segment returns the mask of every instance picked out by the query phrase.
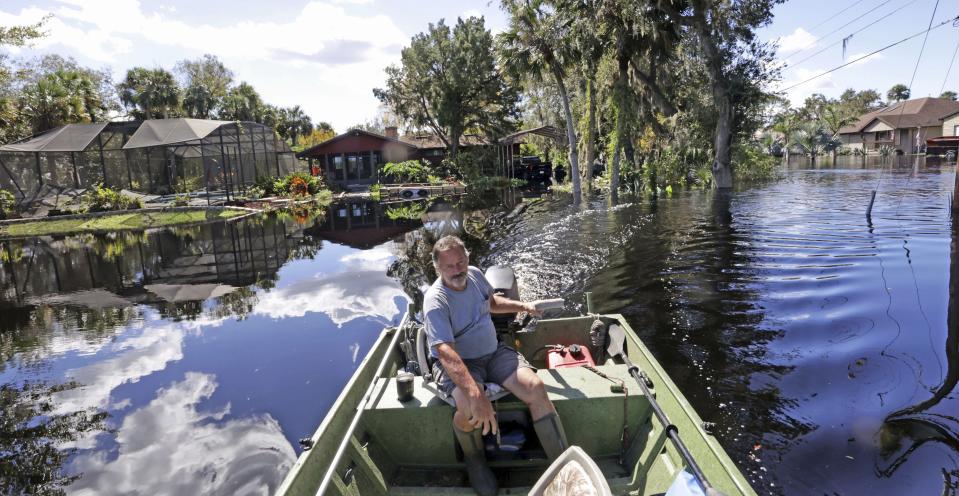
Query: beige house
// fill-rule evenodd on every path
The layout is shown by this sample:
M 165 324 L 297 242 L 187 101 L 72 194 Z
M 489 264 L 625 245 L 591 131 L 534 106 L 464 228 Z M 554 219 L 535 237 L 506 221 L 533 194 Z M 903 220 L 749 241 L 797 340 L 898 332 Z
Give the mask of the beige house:
M 942 136 L 959 136 L 959 112 L 957 112 L 943 118 L 942 129 Z
M 926 140 L 946 135 L 956 135 L 959 128 L 959 102 L 948 99 L 926 97 L 896 103 L 861 116 L 857 122 L 840 129 L 839 138 L 845 147 L 862 149 L 867 153 L 877 153 L 880 148 L 885 145 L 906 154 L 923 153 Z

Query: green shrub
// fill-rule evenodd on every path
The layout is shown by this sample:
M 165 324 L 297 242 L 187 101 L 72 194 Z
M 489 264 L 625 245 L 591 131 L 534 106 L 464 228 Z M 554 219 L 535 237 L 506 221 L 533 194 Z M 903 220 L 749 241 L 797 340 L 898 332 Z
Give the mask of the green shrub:
M 142 200 L 124 195 L 119 191 L 98 184 L 84 194 L 82 200 L 83 205 L 88 212 L 97 212 L 121 210 L 129 210 L 143 208 Z
M 390 176 L 399 182 L 426 182 L 431 171 L 428 162 L 417 160 L 409 160 L 401 162 L 389 162 L 383 165 L 380 173 Z
M 274 188 L 276 179 L 268 176 L 260 176 L 256 178 L 254 183 L 253 188 L 257 188 L 262 192 L 262 196 L 272 196 L 277 194 Z
M 285 177 L 277 179 L 273 182 L 273 194 L 285 196 L 296 196 L 300 197 L 310 195 L 314 195 L 318 193 L 323 189 L 323 185 L 319 178 L 304 172 L 293 172 Z
M 768 179 L 774 176 L 775 172 L 775 167 L 778 162 L 775 157 L 768 155 L 760 147 L 750 144 L 742 144 L 733 146 L 732 155 L 733 170 L 737 179 L 747 181 Z
M 15 212 L 15 196 L 10 192 L 0 188 L 0 219 L 6 219 Z
M 459 178 L 463 179 L 468 183 L 476 182 L 480 178 L 488 176 L 494 173 L 499 162 L 500 158 L 495 147 L 476 147 L 460 152 L 455 159 L 448 158 L 443 160 L 442 164 L 447 171 Z
M 255 200 L 266 196 L 266 194 L 262 187 L 255 184 L 247 188 L 246 193 L 250 198 Z
M 176 184 L 172 188 L 174 193 L 181 194 L 185 194 L 200 190 L 200 177 L 182 177 L 177 180 Z

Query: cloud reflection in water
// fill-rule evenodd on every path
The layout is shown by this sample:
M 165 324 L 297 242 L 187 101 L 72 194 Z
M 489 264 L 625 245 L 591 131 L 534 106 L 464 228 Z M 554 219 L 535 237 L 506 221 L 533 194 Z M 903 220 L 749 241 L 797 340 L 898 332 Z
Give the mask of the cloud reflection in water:
M 211 396 L 218 386 L 214 375 L 188 371 L 185 379 L 160 390 L 157 397 L 146 406 L 126 416 L 116 434 L 119 456 L 112 460 L 102 451 L 77 459 L 74 468 L 86 474 L 69 488 L 77 494 L 148 494 L 153 495 L 214 494 L 268 494 L 273 492 L 296 458 L 293 448 L 285 438 L 277 421 L 269 415 L 223 420 L 229 414 L 230 404 L 218 411 L 198 412 L 198 405 Z

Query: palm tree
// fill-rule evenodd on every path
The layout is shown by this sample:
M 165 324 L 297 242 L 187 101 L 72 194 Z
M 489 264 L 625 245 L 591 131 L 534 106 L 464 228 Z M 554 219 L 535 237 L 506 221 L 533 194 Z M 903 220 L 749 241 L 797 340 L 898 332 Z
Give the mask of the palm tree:
M 305 114 L 299 105 L 296 105 L 286 110 L 289 112 L 288 116 L 291 124 L 290 131 L 290 135 L 292 140 L 292 144 L 296 146 L 298 136 L 304 135 L 308 135 L 313 131 L 313 126 L 311 118 Z
M 896 84 L 888 90 L 887 95 L 888 100 L 897 102 L 901 101 L 906 100 L 910 97 L 911 93 L 909 88 L 902 84 Z
M 563 40 L 562 27 L 557 21 L 557 15 L 544 9 L 543 0 L 502 0 L 502 6 L 509 16 L 509 27 L 497 37 L 502 66 L 515 75 L 527 75 L 541 81 L 551 76 L 559 93 L 565 115 L 571 179 L 574 199 L 578 203 L 581 199 L 581 179 L 578 159 L 576 130 L 570 107 L 570 99 L 564 82 L 566 74 L 563 62 L 563 55 L 559 49 Z
M 32 131 L 36 133 L 69 123 L 84 122 L 91 122 L 102 115 L 104 108 L 92 86 L 92 82 L 73 71 L 57 71 L 41 78 L 23 90 L 20 102 L 20 113 L 29 119 Z
M 204 85 L 200 83 L 194 83 L 185 90 L 183 100 L 183 107 L 184 111 L 188 117 L 195 118 L 206 119 L 210 117 L 216 107 L 218 102 L 212 91 Z
M 129 69 L 124 80 L 117 87 L 121 102 L 124 106 L 130 109 L 135 118 L 144 119 L 151 119 L 159 116 L 165 118 L 171 117 L 178 112 L 180 104 L 180 89 L 172 73 L 160 68 L 152 69 L 137 67 Z
M 835 104 L 830 104 L 824 108 L 820 116 L 820 120 L 825 127 L 831 134 L 831 141 L 839 142 L 838 136 L 841 128 L 856 122 L 857 118 L 843 112 L 839 106 Z M 839 146 L 832 147 L 832 159 L 834 165 Z
M 790 141 L 794 134 L 799 130 L 801 121 L 799 115 L 796 111 L 789 109 L 775 117 L 771 129 L 776 132 L 783 134 L 784 161 L 788 165 L 790 149 Z
M 798 129 L 793 135 L 793 140 L 798 148 L 805 154 L 809 156 L 812 164 L 815 164 L 816 157 L 825 151 L 830 151 L 839 146 L 839 141 L 831 136 L 827 130 L 818 121 L 809 121 L 800 125 Z
M 561 22 L 569 25 L 569 47 L 573 58 L 577 61 L 583 86 L 582 90 L 586 98 L 586 112 L 585 135 L 582 137 L 585 149 L 585 162 L 579 173 L 584 181 L 591 182 L 593 165 L 596 159 L 597 123 L 597 75 L 599 62 L 603 55 L 604 48 L 602 40 L 597 29 L 599 8 L 602 0 L 557 0 L 557 12 L 561 17 Z
M 636 120 L 637 108 L 653 108 L 665 115 L 672 115 L 677 111 L 667 100 L 656 81 L 656 67 L 668 64 L 678 41 L 676 31 L 667 23 L 665 14 L 652 8 L 647 8 L 633 0 L 605 0 L 599 8 L 600 30 L 608 44 L 607 49 L 613 56 L 617 69 L 614 85 L 613 107 L 616 117 L 613 159 L 610 181 L 610 190 L 614 195 L 619 186 L 620 157 L 629 139 L 627 135 L 629 122 Z M 630 73 L 643 91 L 639 92 L 631 90 Z M 635 105 L 637 96 L 643 97 L 652 105 Z M 647 112 L 647 116 L 651 116 L 653 112 Z
M 253 121 L 268 124 L 264 118 L 264 105 L 261 98 L 254 88 L 249 84 L 245 82 L 241 82 L 238 86 L 230 89 L 223 101 L 221 113 L 221 118 L 226 120 L 245 121 Z

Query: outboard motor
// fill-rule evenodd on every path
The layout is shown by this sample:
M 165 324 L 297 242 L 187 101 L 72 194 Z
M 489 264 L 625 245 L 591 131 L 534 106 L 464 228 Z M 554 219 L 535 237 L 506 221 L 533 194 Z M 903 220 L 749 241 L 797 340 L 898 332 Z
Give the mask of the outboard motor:
M 487 269 L 485 273 L 486 278 L 493 288 L 494 293 L 513 300 L 520 300 L 519 290 L 514 271 L 510 267 L 501 265 L 495 265 Z M 492 314 L 492 318 L 494 325 L 498 331 L 502 331 L 506 329 L 511 321 L 515 319 L 515 314 Z

